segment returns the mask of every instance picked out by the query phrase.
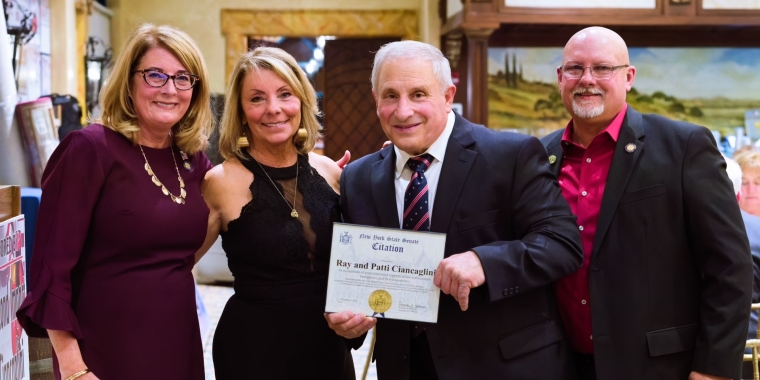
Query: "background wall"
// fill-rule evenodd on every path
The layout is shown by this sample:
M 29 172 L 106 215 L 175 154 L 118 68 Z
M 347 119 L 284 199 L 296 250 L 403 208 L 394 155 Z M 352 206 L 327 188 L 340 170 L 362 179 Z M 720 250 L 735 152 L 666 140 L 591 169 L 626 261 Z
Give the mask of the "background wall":
M 190 2 L 183 0 L 108 0 L 108 6 L 113 12 L 111 40 L 114 51 L 114 58 L 118 55 L 129 33 L 142 23 L 169 24 L 184 30 L 197 42 L 205 58 L 209 71 L 212 93 L 223 93 L 225 84 L 225 39 L 221 32 L 220 17 L 221 9 L 299 10 L 318 9 L 329 9 L 344 10 L 348 9 L 367 10 L 400 9 L 416 10 L 420 16 L 420 40 L 438 46 L 440 38 L 440 22 L 437 15 L 437 1 L 427 0 L 282 0 L 275 1 L 267 0 L 197 0 Z
M 760 9 L 760 0 L 703 0 L 702 4 L 703 4 L 704 9 Z

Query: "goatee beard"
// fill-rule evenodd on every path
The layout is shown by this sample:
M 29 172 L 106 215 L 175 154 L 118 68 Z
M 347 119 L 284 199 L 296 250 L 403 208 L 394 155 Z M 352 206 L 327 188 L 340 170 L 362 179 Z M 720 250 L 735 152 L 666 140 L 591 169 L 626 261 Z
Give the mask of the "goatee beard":
M 572 106 L 574 114 L 579 118 L 584 119 L 588 119 L 597 117 L 601 115 L 604 111 L 604 104 L 593 106 L 583 106 L 578 104 L 577 102 L 573 101 Z
M 600 116 L 604 111 L 604 102 L 605 94 L 603 90 L 592 88 L 588 89 L 576 89 L 573 93 L 573 97 L 572 106 L 574 114 L 579 118 L 586 119 L 594 118 Z M 593 106 L 589 105 L 582 105 L 578 103 L 575 96 L 579 94 L 586 94 L 601 95 L 602 104 L 597 105 Z

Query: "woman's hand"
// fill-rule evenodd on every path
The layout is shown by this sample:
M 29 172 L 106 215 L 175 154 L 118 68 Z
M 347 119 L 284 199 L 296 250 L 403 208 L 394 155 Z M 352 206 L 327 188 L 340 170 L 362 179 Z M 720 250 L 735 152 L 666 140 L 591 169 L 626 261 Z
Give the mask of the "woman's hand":
M 71 376 L 87 368 L 84 362 L 76 339 L 71 332 L 56 330 L 47 330 L 52 345 L 59 362 L 59 368 L 62 379 L 66 379 Z M 88 373 L 77 378 L 77 380 L 97 380 L 98 378 L 93 373 Z

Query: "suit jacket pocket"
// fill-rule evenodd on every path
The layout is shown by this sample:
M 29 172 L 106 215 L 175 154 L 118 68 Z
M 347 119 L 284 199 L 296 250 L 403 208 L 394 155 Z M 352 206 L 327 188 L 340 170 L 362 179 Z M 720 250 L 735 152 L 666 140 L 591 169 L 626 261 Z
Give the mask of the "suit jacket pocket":
M 691 324 L 647 332 L 646 335 L 650 356 L 653 357 L 665 355 L 694 349 L 698 330 L 698 324 Z
M 462 232 L 484 226 L 490 224 L 495 223 L 498 219 L 498 214 L 500 210 L 499 209 L 483 213 L 464 219 L 457 221 L 458 231 Z
M 667 191 L 666 185 L 664 183 L 624 193 L 621 197 L 619 202 L 620 204 L 633 202 L 659 196 L 664 195 Z
M 539 324 L 531 326 L 500 339 L 499 344 L 502 356 L 506 361 L 517 357 L 537 350 L 562 340 L 562 334 L 554 321 L 549 320 Z

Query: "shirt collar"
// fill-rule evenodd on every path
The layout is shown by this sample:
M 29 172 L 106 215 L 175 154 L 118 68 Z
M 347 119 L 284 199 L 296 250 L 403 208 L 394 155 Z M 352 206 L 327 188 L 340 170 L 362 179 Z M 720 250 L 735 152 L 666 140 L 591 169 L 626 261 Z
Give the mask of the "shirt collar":
M 607 133 L 611 137 L 613 141 L 617 142 L 627 110 L 627 104 L 625 104 L 624 108 L 620 111 L 608 126 L 599 133 Z M 572 138 L 573 128 L 574 128 L 572 118 L 568 123 L 565 129 L 562 137 L 562 141 L 573 142 Z
M 446 149 L 455 121 L 455 115 L 452 110 L 448 113 L 446 126 L 441 134 L 425 153 L 432 155 L 435 160 L 442 163 L 444 158 Z M 408 160 L 412 155 L 399 149 L 398 147 L 394 145 L 394 150 L 396 155 L 395 178 L 398 179 L 401 175 L 405 167 Z

